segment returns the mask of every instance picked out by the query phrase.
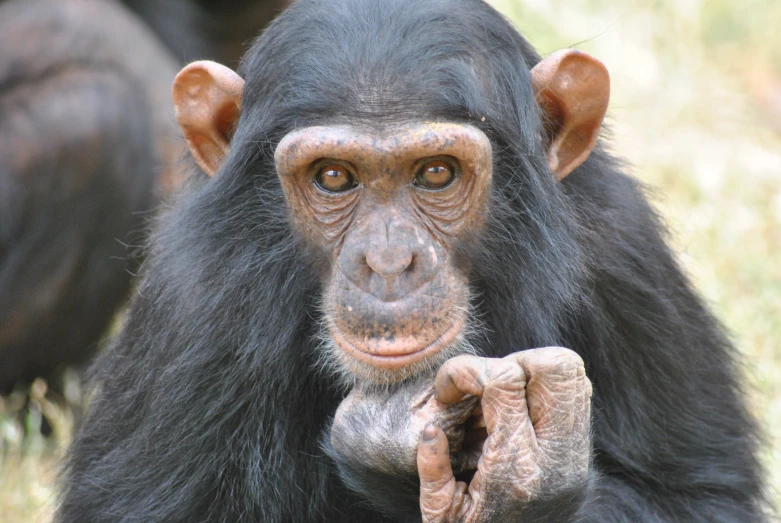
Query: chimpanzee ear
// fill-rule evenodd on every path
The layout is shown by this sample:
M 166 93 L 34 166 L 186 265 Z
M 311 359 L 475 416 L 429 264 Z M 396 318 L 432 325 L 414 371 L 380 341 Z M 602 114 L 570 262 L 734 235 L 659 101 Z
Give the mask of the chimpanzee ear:
M 610 90 L 609 74 L 603 63 L 586 53 L 569 49 L 559 51 L 541 61 L 530 71 L 537 101 L 547 117 L 545 124 L 550 142 L 547 153 L 550 170 L 559 181 L 584 162 L 594 148 L 608 105 Z
M 229 151 L 229 143 L 240 114 L 244 80 L 232 70 L 220 64 L 209 61 L 197 61 L 186 66 L 179 72 L 174 81 L 172 92 L 176 117 L 192 154 L 197 163 L 209 176 L 213 176 L 221 166 Z

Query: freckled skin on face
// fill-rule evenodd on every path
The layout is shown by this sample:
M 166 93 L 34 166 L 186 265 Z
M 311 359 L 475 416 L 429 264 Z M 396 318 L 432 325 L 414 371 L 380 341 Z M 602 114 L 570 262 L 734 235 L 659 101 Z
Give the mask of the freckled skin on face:
M 352 127 L 310 127 L 292 132 L 281 141 L 275 153 L 276 166 L 296 225 L 307 241 L 330 254 L 325 279 L 324 307 L 330 334 L 342 353 L 339 359 L 355 372 L 367 366 L 395 372 L 429 359 L 459 339 L 465 324 L 469 301 L 466 267 L 456 265 L 451 254 L 454 244 L 479 230 L 484 220 L 485 199 L 491 178 L 492 154 L 490 141 L 482 131 L 465 124 L 422 122 L 376 133 Z

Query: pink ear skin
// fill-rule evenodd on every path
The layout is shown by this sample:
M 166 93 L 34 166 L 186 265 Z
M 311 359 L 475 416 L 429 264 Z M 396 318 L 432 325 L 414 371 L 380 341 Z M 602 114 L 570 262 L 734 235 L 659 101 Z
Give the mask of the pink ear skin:
M 602 62 L 584 52 L 569 49 L 556 52 L 543 60 L 532 69 L 531 73 L 536 99 L 547 119 L 546 124 L 550 139 L 547 154 L 549 167 L 556 180 L 560 181 L 586 160 L 595 146 L 608 105 L 610 92 L 610 80 L 608 71 Z
M 244 80 L 232 70 L 220 64 L 209 61 L 198 61 L 185 66 L 176 77 L 173 84 L 172 93 L 176 118 L 181 128 L 186 141 L 196 162 L 209 176 L 213 176 L 219 169 L 229 152 L 230 147 L 229 143 L 240 115 Z

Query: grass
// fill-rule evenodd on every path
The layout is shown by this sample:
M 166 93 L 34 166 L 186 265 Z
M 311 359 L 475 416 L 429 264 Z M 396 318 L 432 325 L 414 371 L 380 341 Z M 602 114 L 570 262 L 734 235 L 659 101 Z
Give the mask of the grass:
M 655 188 L 654 199 L 671 227 L 674 243 L 691 277 L 731 332 L 745 358 L 749 400 L 767 435 L 768 443 L 763 454 L 777 506 L 781 506 L 781 321 L 781 32 L 776 21 L 781 20 L 781 3 L 776 0 L 685 0 L 616 2 L 612 0 L 494 0 L 494 4 L 516 23 L 543 55 L 564 47 L 578 47 L 602 59 L 611 71 L 613 87 L 610 114 L 615 151 L 633 163 L 635 175 Z M 68 400 L 56 397 L 38 381 L 29 392 L 32 409 L 26 410 L 23 391 L 0 399 L 0 519 L 9 522 L 47 521 L 50 516 L 56 470 L 72 429 L 73 417 Z M 39 436 L 44 418 L 52 428 L 52 437 Z
M 55 494 L 55 486 L 60 463 L 72 434 L 75 416 L 82 402 L 79 381 L 74 373 L 68 372 L 64 377 L 65 398 L 50 391 L 45 381 L 37 380 L 26 390 L 18 390 L 7 396 L 0 397 L 0 521 L 11 523 L 45 522 L 51 519 Z

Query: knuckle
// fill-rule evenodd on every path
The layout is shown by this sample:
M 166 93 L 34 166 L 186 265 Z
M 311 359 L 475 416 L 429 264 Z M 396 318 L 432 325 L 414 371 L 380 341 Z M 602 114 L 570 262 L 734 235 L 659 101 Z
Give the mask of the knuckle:
M 458 390 L 466 393 L 475 394 L 481 392 L 484 388 L 484 381 L 481 376 L 469 371 L 464 371 L 460 372 L 456 372 L 450 375 L 451 382 Z
M 558 381 L 574 381 L 585 377 L 585 365 L 581 356 L 569 349 L 558 347 L 545 347 L 547 348 L 534 349 L 521 353 L 520 362 L 534 378 Z
M 509 387 L 515 390 L 524 385 L 526 381 L 526 376 L 522 367 L 512 360 L 502 359 L 500 360 L 495 360 L 486 368 L 486 376 L 489 380 L 485 388 L 497 388 L 504 389 Z
M 583 366 L 584 363 L 580 355 L 570 349 L 562 347 L 544 347 L 542 348 L 532 349 L 524 352 L 529 354 L 530 363 L 561 362 L 565 362 L 570 365 Z
M 477 396 L 482 394 L 486 380 L 482 370 L 469 363 L 470 364 L 460 365 L 454 364 L 442 370 L 437 378 L 438 384 L 444 386 L 444 390 L 446 390 L 454 388 L 462 393 Z

